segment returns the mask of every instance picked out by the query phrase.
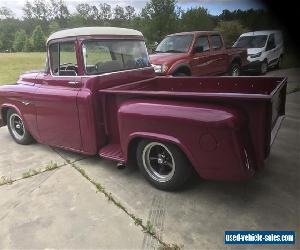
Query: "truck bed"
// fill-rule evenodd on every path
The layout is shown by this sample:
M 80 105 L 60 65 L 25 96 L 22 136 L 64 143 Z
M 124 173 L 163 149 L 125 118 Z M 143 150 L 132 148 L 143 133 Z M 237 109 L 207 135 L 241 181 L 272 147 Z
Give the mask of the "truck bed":
M 106 89 L 100 90 L 100 92 L 107 93 L 134 94 L 152 96 L 152 95 L 159 96 L 195 97 L 199 97 L 213 99 L 217 98 L 218 100 L 231 98 L 238 99 L 269 99 L 287 83 L 287 78 L 271 77 L 192 77 L 185 78 L 177 77 L 176 78 L 170 77 L 157 77 L 155 78 L 149 79 Z
M 263 162 L 269 154 L 271 145 L 273 142 L 285 114 L 285 102 L 287 78 L 271 77 L 174 77 L 157 77 L 144 80 L 109 88 L 98 90 L 101 95 L 115 96 L 115 103 L 114 109 L 121 105 L 123 100 L 131 98 L 169 99 L 183 102 L 188 101 L 206 104 L 218 104 L 222 106 L 226 106 L 243 112 L 247 120 L 248 128 L 245 132 L 250 134 L 252 144 L 255 151 L 257 166 L 263 166 Z M 116 118 L 110 118 L 107 120 L 115 120 Z

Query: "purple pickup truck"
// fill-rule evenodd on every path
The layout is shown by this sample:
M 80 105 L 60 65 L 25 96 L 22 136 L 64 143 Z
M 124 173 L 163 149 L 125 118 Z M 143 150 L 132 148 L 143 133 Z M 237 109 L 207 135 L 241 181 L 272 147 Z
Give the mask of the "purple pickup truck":
M 142 34 L 135 30 L 107 27 L 88 27 L 60 31 L 51 35 L 47 42 L 47 63 L 44 71 L 21 75 L 16 85 L 0 86 L 0 126 L 7 126 L 12 137 L 18 144 L 29 144 L 35 141 L 87 155 L 97 155 L 124 164 L 137 163 L 141 171 L 149 182 L 158 188 L 169 190 L 181 187 L 190 177 L 194 169 L 202 178 L 212 180 L 243 180 L 250 177 L 264 165 L 264 161 L 270 153 L 270 148 L 285 114 L 286 78 L 244 77 L 157 77 L 150 63 Z

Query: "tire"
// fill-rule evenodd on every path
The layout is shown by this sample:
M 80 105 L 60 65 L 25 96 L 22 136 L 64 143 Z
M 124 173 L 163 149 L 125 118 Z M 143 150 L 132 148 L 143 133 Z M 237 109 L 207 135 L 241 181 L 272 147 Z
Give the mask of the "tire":
M 263 61 L 260 66 L 259 72 L 261 75 L 265 75 L 267 73 L 268 69 L 268 65 L 266 61 Z
M 33 143 L 34 141 L 33 137 L 31 135 L 27 129 L 25 128 L 24 123 L 20 115 L 14 110 L 10 109 L 7 113 L 7 124 L 9 132 L 13 139 L 19 144 L 24 145 L 28 145 Z
M 192 173 L 192 167 L 186 157 L 180 149 L 176 146 L 172 144 L 165 142 L 154 141 L 148 140 L 143 140 L 138 144 L 137 151 L 137 160 L 140 170 L 148 181 L 154 186 L 159 189 L 166 190 L 175 190 L 183 186 L 188 180 Z
M 240 65 L 237 63 L 233 63 L 230 68 L 229 71 L 229 75 L 232 76 L 240 76 L 241 72 Z

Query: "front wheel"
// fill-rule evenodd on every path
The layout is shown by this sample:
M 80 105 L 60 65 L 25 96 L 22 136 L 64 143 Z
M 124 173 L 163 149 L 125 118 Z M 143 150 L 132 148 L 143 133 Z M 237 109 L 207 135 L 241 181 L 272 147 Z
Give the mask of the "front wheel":
M 33 143 L 34 140 L 28 130 L 25 128 L 24 123 L 20 115 L 15 111 L 11 109 L 7 112 L 7 121 L 8 129 L 10 133 L 13 138 L 18 144 L 27 145 Z
M 237 63 L 233 63 L 230 68 L 229 73 L 230 76 L 239 76 L 241 72 L 240 67 L 241 66 Z
M 268 69 L 268 65 L 266 61 L 263 61 L 261 64 L 260 69 L 260 73 L 261 75 L 265 75 L 267 73 Z
M 179 188 L 184 185 L 191 175 L 192 171 L 192 167 L 186 157 L 178 147 L 172 144 L 164 142 L 146 140 L 142 140 L 139 144 L 137 148 L 137 161 L 140 169 L 143 174 L 148 181 L 153 185 L 159 189 L 168 190 L 174 190 Z

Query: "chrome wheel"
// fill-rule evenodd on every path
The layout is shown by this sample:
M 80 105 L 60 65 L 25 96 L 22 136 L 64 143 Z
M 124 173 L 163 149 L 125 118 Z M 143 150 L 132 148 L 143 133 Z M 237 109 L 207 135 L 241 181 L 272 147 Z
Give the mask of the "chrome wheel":
M 151 178 L 158 182 L 166 182 L 170 180 L 171 180 L 174 175 L 175 171 L 175 161 L 173 156 L 171 152 L 164 144 L 157 142 L 152 142 L 148 144 L 147 144 L 143 150 L 142 153 L 142 159 L 144 168 L 147 172 Z
M 21 140 L 24 139 L 25 134 L 25 130 L 23 122 L 21 118 L 18 114 L 15 113 L 10 116 L 10 124 L 11 130 L 13 134 L 13 135 L 17 140 Z

